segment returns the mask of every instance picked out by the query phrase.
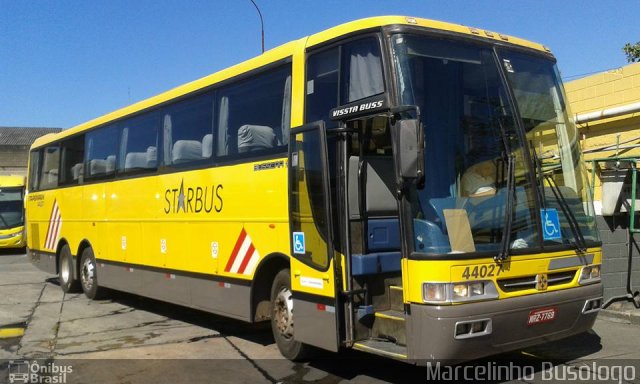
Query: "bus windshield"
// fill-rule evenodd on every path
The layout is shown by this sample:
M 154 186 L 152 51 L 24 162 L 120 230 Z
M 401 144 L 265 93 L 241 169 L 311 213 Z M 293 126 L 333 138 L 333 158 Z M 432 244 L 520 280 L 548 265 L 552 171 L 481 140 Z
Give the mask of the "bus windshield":
M 559 215 L 561 232 L 559 236 L 543 236 L 545 244 L 580 242 L 576 237 L 583 237 L 587 244 L 599 241 L 598 234 L 595 225 L 595 215 L 592 198 L 588 184 L 587 173 L 582 161 L 577 131 L 574 123 L 568 118 L 569 114 L 557 68 L 553 62 L 547 59 L 517 52 L 501 51 L 500 56 L 517 104 L 520 118 L 525 131 L 539 186 L 542 209 L 556 209 Z M 571 219 L 577 224 L 578 231 L 571 230 Z M 562 204 L 571 208 L 563 210 Z
M 23 196 L 22 188 L 0 188 L 0 230 L 8 229 L 24 225 Z
M 411 202 L 415 252 L 432 254 L 455 253 L 500 253 L 501 244 L 507 244 L 509 253 L 525 253 L 537 251 L 542 244 L 575 244 L 579 234 L 581 239 L 597 240 L 593 225 L 591 203 L 583 172 L 579 167 L 580 151 L 575 139 L 575 127 L 571 134 L 566 119 L 552 127 L 555 141 L 546 133 L 537 140 L 543 144 L 543 151 L 534 151 L 534 136 L 541 132 L 526 124 L 527 136 L 518 131 L 521 117 L 517 114 L 522 102 L 533 109 L 541 97 L 560 100 L 552 104 L 551 111 L 555 113 L 555 107 L 563 104 L 560 92 L 541 91 L 525 88 L 526 82 L 515 75 L 509 79 L 521 87 L 512 90 L 518 100 L 518 106 L 512 105 L 499 66 L 503 65 L 509 75 L 515 74 L 516 57 L 506 52 L 499 59 L 491 46 L 412 35 L 394 35 L 393 46 L 399 92 L 402 104 L 416 105 L 420 108 L 425 135 L 425 185 L 411 186 L 408 195 Z M 538 178 L 531 177 L 536 168 L 532 161 L 533 153 L 545 157 L 555 149 L 553 169 L 550 160 L 541 160 L 543 166 Z M 548 231 L 541 225 L 547 212 L 552 212 Z M 580 225 L 577 235 L 570 221 L 573 216 Z M 536 102 L 526 98 L 536 92 Z M 554 69 L 552 61 L 547 60 L 549 68 Z M 518 56 L 524 62 L 534 60 Z M 539 207 L 537 201 L 542 201 L 543 207 Z

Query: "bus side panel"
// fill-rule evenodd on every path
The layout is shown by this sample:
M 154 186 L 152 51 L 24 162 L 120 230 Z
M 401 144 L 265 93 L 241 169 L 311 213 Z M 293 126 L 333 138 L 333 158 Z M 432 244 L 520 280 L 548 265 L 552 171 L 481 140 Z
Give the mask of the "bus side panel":
M 109 262 L 98 262 L 98 274 L 101 278 L 100 284 L 116 289 L 175 304 L 188 306 L 245 321 L 250 321 L 250 286 L 246 284 L 240 284 L 218 281 L 214 278 L 190 275 L 177 271 L 155 270 L 143 267 L 129 267 Z M 152 282 L 153 289 L 145 289 L 140 282 Z M 187 303 L 185 299 L 191 299 Z
M 100 267 L 100 274 L 105 277 L 106 284 L 112 287 L 144 296 L 177 304 L 189 306 L 244 320 L 249 320 L 250 282 L 231 283 L 217 279 L 215 275 L 219 272 L 217 259 L 220 252 L 233 249 L 236 235 L 242 229 L 242 222 L 235 220 L 219 220 L 222 203 L 216 193 L 216 170 L 203 170 L 132 179 L 111 183 L 109 191 L 109 250 L 110 258 L 118 263 L 105 263 Z
M 82 220 L 84 215 L 82 203 L 83 199 L 83 193 L 84 189 L 81 187 L 71 187 L 57 190 L 55 193 L 57 195 L 56 200 L 58 203 L 61 221 L 60 226 L 60 234 L 59 239 L 64 239 L 68 242 L 70 249 L 72 255 L 77 256 L 76 254 L 80 243 L 84 237 L 85 228 L 88 224 Z
M 194 171 L 164 175 L 159 177 L 157 191 L 160 195 L 160 199 L 153 209 L 156 219 L 154 228 L 147 232 L 145 227 L 145 247 L 152 248 L 152 253 L 163 259 L 163 263 L 166 268 L 206 274 L 215 274 L 218 263 L 212 258 L 212 243 L 215 239 L 232 241 L 228 227 L 239 227 L 241 223 L 233 222 L 220 222 L 220 213 L 216 211 L 215 206 L 221 204 L 216 194 L 215 172 L 209 169 L 199 171 Z
M 107 233 L 106 222 L 106 186 L 110 183 L 100 183 L 87 185 L 83 187 L 82 201 L 82 205 L 84 220 L 84 224 L 82 228 L 81 236 L 89 242 L 93 249 L 96 260 L 101 259 L 109 259 L 109 255 L 106 251 L 106 237 Z
M 216 313 L 222 315 L 246 321 L 251 321 L 250 314 L 250 299 L 251 291 L 249 283 L 219 281 L 206 279 L 189 279 L 188 284 L 191 291 L 192 307 Z
M 218 262 L 220 274 L 233 278 L 251 279 L 261 259 L 274 252 L 289 255 L 287 179 L 286 158 L 278 158 L 271 160 L 218 168 L 216 178 L 219 188 L 216 195 L 220 205 L 215 207 L 219 212 L 219 219 L 227 223 L 224 231 L 216 234 L 217 238 L 224 239 L 225 243 L 220 242 L 219 258 Z
M 31 250 L 44 251 L 48 226 L 53 206 L 53 198 L 50 193 L 44 192 L 38 192 L 29 194 L 26 205 L 28 231 L 27 238 L 27 245 Z
M 288 206 L 286 176 L 286 164 L 283 158 L 253 163 L 247 163 L 182 174 L 180 180 L 167 181 L 167 188 L 184 186 L 185 205 L 188 217 L 187 236 L 188 252 L 177 259 L 171 258 L 172 267 L 211 275 L 214 281 L 199 280 L 191 284 L 191 297 L 193 306 L 234 317 L 250 318 L 250 288 L 257 268 L 263 258 L 274 253 L 288 254 L 288 223 L 287 216 Z M 177 210 L 183 211 L 179 204 L 180 191 L 178 189 Z M 173 209 L 168 216 L 181 214 Z M 199 203 L 199 195 L 203 196 L 203 205 Z
M 122 262 L 158 266 L 162 266 L 162 261 L 156 258 L 150 259 L 152 249 L 145 247 L 142 236 L 141 226 L 156 221 L 157 215 L 153 209 L 157 199 L 156 182 L 155 177 L 146 177 L 113 182 L 108 184 L 106 189 L 107 197 L 108 230 L 107 241 L 107 250 L 109 257 Z
M 55 196 L 54 192 L 38 192 L 29 194 L 26 205 L 27 222 L 27 245 L 29 249 L 29 256 L 31 261 L 35 266 L 44 271 L 53 274 L 57 273 L 57 268 L 55 254 L 55 247 L 50 247 L 47 238 L 50 229 L 53 225 L 52 218 Z

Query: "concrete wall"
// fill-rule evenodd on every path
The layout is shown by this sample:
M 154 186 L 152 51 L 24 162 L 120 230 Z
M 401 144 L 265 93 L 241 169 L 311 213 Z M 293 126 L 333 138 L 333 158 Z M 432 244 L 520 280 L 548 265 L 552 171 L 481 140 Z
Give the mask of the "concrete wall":
M 581 114 L 640 102 L 640 63 L 636 63 L 576 80 L 565 84 L 567 96 L 572 114 Z M 640 242 L 640 233 L 630 238 L 628 230 L 630 214 L 622 213 L 611 216 L 598 216 L 598 226 L 603 244 L 603 269 L 602 273 L 606 299 L 627 293 L 627 273 L 629 265 L 629 245 L 631 241 L 632 265 L 631 281 L 636 283 L 634 290 L 640 290 L 640 248 L 636 242 Z M 640 113 L 634 113 L 611 118 L 598 120 L 578 125 L 581 143 L 589 174 L 593 165 L 588 160 L 615 156 L 640 157 Z M 597 169 L 594 192 L 596 203 L 596 212 L 600 212 L 602 191 L 599 170 Z M 617 150 L 615 145 L 618 141 L 622 143 Z M 640 217 L 636 216 L 636 223 L 640 224 Z M 614 147 L 602 150 L 602 148 L 610 145 Z
M 27 174 L 28 153 L 29 147 L 11 146 L 0 146 L 0 175 L 19 175 L 26 176 Z
M 608 217 L 598 216 L 598 227 L 603 244 L 603 263 L 602 276 L 604 287 L 604 294 L 605 300 L 615 296 L 623 295 L 627 293 L 627 275 L 629 260 L 629 240 L 630 240 L 628 228 L 629 222 L 629 216 L 625 214 Z M 631 274 L 633 291 L 640 290 L 640 248 L 638 244 L 640 243 L 640 234 L 635 234 L 631 242 L 632 264 Z M 640 217 L 636 216 L 636 224 Z
M 566 83 L 565 88 L 571 104 L 572 113 L 581 113 L 590 112 L 637 102 L 640 98 L 640 63 L 635 63 L 616 69 L 596 74 Z
M 27 174 L 27 169 L 26 167 L 22 168 L 16 167 L 0 167 L 0 176 L 9 176 L 13 175 L 22 176 L 26 176 Z
M 606 109 L 640 102 L 640 63 L 635 63 L 613 70 L 607 71 L 566 83 L 565 88 L 571 111 L 573 115 L 599 111 Z M 578 125 L 578 129 L 582 148 L 585 153 L 584 158 L 587 162 L 587 170 L 591 172 L 591 159 L 615 156 L 635 156 L 640 157 L 640 113 L 632 113 L 612 118 L 602 119 Z M 595 187 L 595 201 L 600 200 L 600 181 L 599 174 L 596 174 Z M 619 149 L 615 150 L 615 145 L 618 140 L 621 144 Z M 613 147 L 601 150 L 596 150 L 607 146 Z M 598 203 L 595 208 L 598 212 Z

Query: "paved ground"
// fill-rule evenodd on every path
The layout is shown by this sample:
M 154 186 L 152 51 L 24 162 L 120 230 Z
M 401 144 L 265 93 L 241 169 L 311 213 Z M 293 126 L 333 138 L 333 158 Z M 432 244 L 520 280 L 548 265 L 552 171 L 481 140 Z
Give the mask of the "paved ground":
M 121 293 L 113 293 L 109 300 L 91 301 L 80 294 L 65 295 L 58 286 L 56 278 L 40 272 L 29 264 L 25 255 L 6 253 L 0 255 L 0 384 L 8 381 L 8 371 L 15 372 L 15 360 L 35 359 L 40 367 L 49 367 L 49 374 L 69 383 L 178 383 L 185 382 L 278 383 L 337 383 L 347 381 L 359 383 L 382 382 L 426 382 L 430 373 L 425 369 L 352 351 L 339 354 L 323 354 L 309 363 L 294 363 L 281 359 L 267 326 L 253 326 L 201 312 Z M 596 378 L 593 365 L 585 371 L 577 369 L 587 362 L 633 365 L 634 377 L 630 377 L 630 367 L 626 372 L 626 381 L 622 371 L 618 376 L 623 379 L 608 382 L 640 382 L 640 326 L 613 321 L 598 320 L 593 332 L 570 339 L 475 362 L 467 366 L 493 368 L 498 361 L 502 364 L 514 363 L 525 376 L 512 382 L 547 382 L 549 362 L 556 364 L 556 375 L 571 374 L 571 369 L 585 378 Z M 485 376 L 480 377 L 497 379 L 492 382 L 506 382 L 505 377 Z M 61 372 L 66 366 L 72 371 L 63 376 Z

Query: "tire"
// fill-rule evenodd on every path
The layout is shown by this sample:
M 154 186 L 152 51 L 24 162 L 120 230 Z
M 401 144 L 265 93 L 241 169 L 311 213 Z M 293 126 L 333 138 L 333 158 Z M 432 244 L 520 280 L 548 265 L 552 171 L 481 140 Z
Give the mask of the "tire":
M 58 262 L 58 270 L 59 272 L 58 277 L 61 289 L 66 293 L 75 293 L 80 292 L 80 283 L 74 275 L 75 267 L 69 246 L 65 244 L 60 251 Z
M 81 258 L 80 271 L 80 282 L 85 295 L 90 299 L 96 300 L 105 297 L 105 288 L 100 287 L 98 283 L 97 267 L 92 248 L 88 247 L 83 250 Z
M 275 275 L 271 290 L 271 326 L 274 338 L 281 354 L 286 358 L 293 361 L 303 360 L 309 356 L 311 350 L 309 346 L 295 340 L 294 333 L 293 302 L 290 285 L 291 281 L 289 269 L 283 269 Z

